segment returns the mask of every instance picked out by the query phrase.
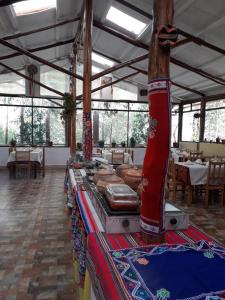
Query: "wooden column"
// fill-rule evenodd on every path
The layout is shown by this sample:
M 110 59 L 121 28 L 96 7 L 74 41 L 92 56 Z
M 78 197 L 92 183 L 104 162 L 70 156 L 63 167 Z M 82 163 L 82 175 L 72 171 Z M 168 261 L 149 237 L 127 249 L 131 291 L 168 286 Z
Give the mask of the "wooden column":
M 182 140 L 182 134 L 183 118 L 183 104 L 179 104 L 179 108 L 178 123 L 178 142 L 181 142 Z
M 91 72 L 92 60 L 91 62 L 92 44 L 92 0 L 84 0 L 84 7 L 83 30 L 83 45 L 84 45 L 83 49 L 84 55 L 83 82 L 83 152 L 85 161 L 90 161 L 92 157 L 92 131 L 91 108 Z
M 200 127 L 199 138 L 199 142 L 203 142 L 204 140 L 205 123 L 205 111 L 206 103 L 205 99 L 202 99 L 201 102 L 200 118 Z
M 147 146 L 143 169 L 142 194 L 142 198 L 140 222 L 143 239 L 148 242 L 162 241 L 164 229 L 164 213 L 165 203 L 164 194 L 167 171 L 170 146 L 171 116 L 170 85 L 169 73 L 170 47 L 173 43 L 173 38 L 176 34 L 176 30 L 173 26 L 173 0 L 154 0 L 154 7 L 153 30 L 150 45 L 148 74 L 149 86 L 149 91 L 148 95 L 149 101 L 149 129 Z
M 70 153 L 73 158 L 74 157 L 76 153 L 76 79 L 75 77 L 71 77 L 72 83 L 71 91 L 73 99 L 74 105 L 74 106 L 71 118 L 71 136 Z M 74 46 L 73 48 L 72 67 L 72 71 L 75 75 L 76 73 L 76 64 L 77 54 L 77 50 Z

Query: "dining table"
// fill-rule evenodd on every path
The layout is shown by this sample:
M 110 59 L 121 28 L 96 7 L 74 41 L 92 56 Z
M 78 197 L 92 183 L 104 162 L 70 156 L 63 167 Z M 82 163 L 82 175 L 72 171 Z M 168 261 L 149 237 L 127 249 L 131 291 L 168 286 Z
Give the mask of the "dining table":
M 111 164 L 112 162 L 112 151 L 108 150 L 103 150 L 102 153 L 102 157 L 106 160 Z M 127 164 L 133 164 L 133 162 L 130 154 L 126 152 L 124 152 L 124 163 Z M 119 152 L 118 150 L 117 152 Z
M 32 163 L 33 174 L 34 178 L 36 178 L 38 169 L 42 169 L 42 175 L 44 178 L 45 174 L 45 154 L 44 147 L 42 148 L 38 147 L 32 148 L 34 147 L 17 147 L 16 150 L 11 151 L 9 154 L 9 156 L 7 162 L 7 166 L 9 169 L 9 177 L 11 178 L 15 178 L 15 171 L 16 155 L 16 151 L 30 151 L 30 159 Z
M 185 162 L 175 162 L 175 163 L 177 167 L 177 180 L 183 182 L 184 182 L 187 187 L 188 193 L 188 205 L 191 205 L 193 200 L 193 190 L 195 186 L 205 185 L 207 183 L 207 179 L 209 167 L 209 163 L 207 162 L 195 162 L 187 161 Z
M 43 156 L 43 149 L 41 148 L 24 147 L 23 147 L 17 147 L 16 150 L 19 151 L 30 151 L 30 157 L 31 161 L 36 161 L 40 163 L 42 162 Z M 8 162 L 12 162 L 16 160 L 16 152 L 15 150 L 11 152 L 10 153 L 8 158 Z

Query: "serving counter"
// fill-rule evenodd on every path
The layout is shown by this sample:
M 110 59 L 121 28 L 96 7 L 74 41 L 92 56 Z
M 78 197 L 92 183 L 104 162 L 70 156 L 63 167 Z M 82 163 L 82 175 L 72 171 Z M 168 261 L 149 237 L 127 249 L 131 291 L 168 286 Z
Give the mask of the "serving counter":
M 76 282 L 80 288 L 80 299 L 140 299 L 166 299 L 203 299 L 212 299 L 205 296 L 222 296 L 222 289 L 225 285 L 224 277 L 225 271 L 225 250 L 194 226 L 190 225 L 187 230 L 167 231 L 165 235 L 166 245 L 146 245 L 142 239 L 140 232 L 106 233 L 100 218 L 97 214 L 90 196 L 82 179 L 82 171 L 71 169 L 67 169 L 65 180 L 65 189 L 69 206 L 72 202 L 72 230 L 75 274 Z M 187 280 L 195 282 L 195 287 L 192 292 L 189 288 L 188 296 L 176 288 L 181 277 L 184 287 Z M 208 267 L 211 273 L 207 273 L 208 278 L 215 277 L 214 281 L 205 281 L 205 271 Z M 180 298 L 173 298 L 177 290 Z M 168 266 L 168 259 L 172 259 L 173 264 Z M 152 285 L 150 278 L 156 283 Z M 166 280 L 171 278 L 171 273 L 174 280 Z M 161 257 L 165 263 L 160 263 Z M 204 284 L 200 283 L 203 277 Z M 157 254 L 157 257 L 152 254 Z

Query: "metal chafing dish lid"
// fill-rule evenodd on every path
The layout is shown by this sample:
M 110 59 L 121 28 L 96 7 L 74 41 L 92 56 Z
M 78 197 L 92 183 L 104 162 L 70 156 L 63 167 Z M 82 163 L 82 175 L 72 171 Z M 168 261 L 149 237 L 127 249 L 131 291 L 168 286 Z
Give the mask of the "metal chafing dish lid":
M 136 197 L 137 195 L 137 193 L 127 185 L 125 184 L 108 184 L 106 188 L 107 191 L 110 195 L 119 197 L 128 196 Z

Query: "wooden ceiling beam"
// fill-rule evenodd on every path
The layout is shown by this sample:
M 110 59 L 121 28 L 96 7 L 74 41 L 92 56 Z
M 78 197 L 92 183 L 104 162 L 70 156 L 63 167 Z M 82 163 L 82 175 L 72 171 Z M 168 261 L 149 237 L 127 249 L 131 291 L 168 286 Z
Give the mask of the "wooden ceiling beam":
M 95 20 L 94 20 L 93 24 L 98 28 L 121 39 L 137 47 L 139 47 L 148 51 L 149 51 L 149 49 L 148 45 L 144 43 L 133 39 L 107 26 L 106 26 L 99 22 Z M 170 61 L 174 64 L 179 66 L 183 68 L 198 74 L 199 75 L 204 77 L 217 83 L 218 84 L 224 85 L 223 82 L 225 82 L 222 78 L 217 77 L 214 75 L 208 73 L 198 68 L 193 67 L 179 60 L 174 58 L 175 57 L 170 57 Z
M 178 33 L 185 37 L 187 39 L 179 41 L 175 47 L 177 47 L 186 44 L 186 43 L 193 42 L 200 46 L 203 46 L 215 51 L 223 55 L 225 55 L 225 49 L 218 47 L 198 37 L 188 33 L 178 28 Z M 148 18 L 152 21 L 153 17 L 152 15 L 147 13 L 141 9 L 131 4 L 126 1 L 122 0 L 113 0 L 131 9 Z
M 200 38 L 190 34 L 180 29 L 178 29 L 178 33 L 185 37 L 187 39 L 191 41 L 200 46 L 203 46 L 215 51 L 223 55 L 225 55 L 225 50 L 210 43 Z
M 0 39 L 0 44 L 1 44 L 7 47 L 17 51 L 39 62 L 50 67 L 66 74 L 74 77 L 78 79 L 83 80 L 83 77 L 77 74 L 75 74 L 65 69 L 50 62 L 31 53 L 25 49 L 21 48 L 6 41 L 2 39 Z
M 191 92 L 199 95 L 204 97 L 206 95 L 194 89 L 184 86 L 173 81 L 170 82 L 175 86 L 180 87 L 180 88 Z M 102 56 L 118 63 L 121 63 L 121 61 L 117 59 L 116 59 L 113 57 L 105 54 L 95 49 L 93 49 L 94 52 Z M 139 72 L 140 73 L 142 73 L 144 75 L 148 75 L 148 72 L 142 69 L 135 67 L 131 65 L 128 66 L 128 67 Z
M 71 43 L 73 43 L 74 39 L 68 39 L 70 40 L 61 41 L 54 43 L 39 47 L 36 48 L 26 49 L 27 51 L 31 52 L 31 53 L 40 51 L 49 49 L 51 48 L 60 46 L 65 45 Z M 9 55 L 0 56 L 0 60 L 8 59 L 19 56 L 21 56 L 24 54 L 17 52 L 13 52 L 15 53 L 7 54 Z
M 121 81 L 123 81 L 129 78 L 138 74 L 139 72 L 137 71 L 135 72 L 133 72 L 133 73 L 120 78 L 104 85 L 102 85 L 98 87 L 91 90 L 91 93 L 93 93 L 97 91 L 105 88 L 115 84 Z M 78 95 L 76 99 L 82 99 L 82 95 L 83 96 L 81 93 L 80 95 Z
M 225 98 L 225 93 L 221 93 L 223 94 L 218 94 L 214 95 L 206 96 L 203 98 L 207 101 L 211 101 L 218 100 L 222 99 L 221 100 Z M 194 99 L 182 100 L 182 103 L 186 104 L 198 102 L 202 100 L 202 98 L 192 98 Z
M 123 62 L 111 56 L 105 54 L 95 49 L 93 49 L 93 53 L 94 52 L 110 60 L 117 62 L 119 64 Z M 147 71 L 141 69 L 137 67 L 135 67 L 131 65 L 128 66 L 128 67 L 141 73 L 144 75 L 147 75 L 148 74 Z
M 173 81 L 171 81 L 171 84 L 185 90 L 189 91 L 189 92 L 197 94 L 201 96 L 201 97 L 205 97 L 205 94 L 200 92 L 196 90 L 182 85 Z
M 37 33 L 48 30 L 70 23 L 77 21 L 81 18 L 79 17 L 75 17 L 77 18 L 68 19 L 58 23 L 51 25 L 43 27 L 28 31 L 6 36 L 1 39 L 8 40 L 14 39 L 29 35 Z
M 28 76 L 16 70 L 5 64 L 0 62 L 0 66 L 1 66 L 7 69 L 21 77 L 25 78 L 25 79 L 30 81 L 46 89 L 59 95 L 63 97 L 64 95 L 63 93 L 43 84 L 40 82 L 34 79 L 32 79 Z M 56 104 L 62 107 L 63 106 L 55 102 L 55 104 Z
M 100 72 L 92 76 L 92 80 L 96 80 L 96 79 L 101 77 L 105 75 L 115 71 L 122 68 L 127 67 L 130 65 L 146 59 L 148 58 L 148 54 L 146 54 L 141 56 L 140 56 L 125 62 L 119 63 L 119 64 L 102 71 L 103 72 Z
M 14 4 L 15 3 L 25 1 L 23 0 L 1 0 L 0 3 L 0 7 L 2 7 Z

